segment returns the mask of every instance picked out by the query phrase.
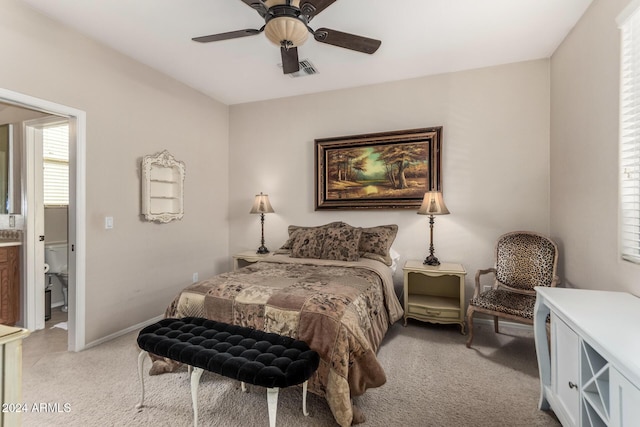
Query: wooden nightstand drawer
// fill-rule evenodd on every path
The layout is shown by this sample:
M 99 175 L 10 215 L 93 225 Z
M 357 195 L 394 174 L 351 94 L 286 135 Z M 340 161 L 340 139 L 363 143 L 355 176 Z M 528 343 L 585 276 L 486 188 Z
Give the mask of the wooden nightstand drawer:
M 432 318 L 453 319 L 458 319 L 460 315 L 460 309 L 446 309 L 442 308 L 426 307 L 409 303 L 408 310 L 408 314 L 412 314 L 430 317 Z

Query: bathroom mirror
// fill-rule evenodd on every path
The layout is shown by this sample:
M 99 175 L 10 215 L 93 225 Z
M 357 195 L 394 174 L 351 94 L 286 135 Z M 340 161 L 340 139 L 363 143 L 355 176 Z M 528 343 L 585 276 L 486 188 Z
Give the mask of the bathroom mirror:
M 10 161 L 12 153 L 12 127 L 9 123 L 4 125 L 0 126 L 0 214 L 6 214 L 11 212 L 11 204 L 10 191 L 11 187 L 10 183 L 11 169 L 11 161 Z
M 18 127 L 12 124 L 2 124 L 0 127 L 0 215 L 15 214 L 20 214 L 22 205 L 21 194 L 20 161 L 20 149 L 19 144 L 16 144 L 16 131 L 20 132 Z
M 24 137 L 23 132 L 23 124 L 27 121 L 49 116 L 49 114 L 15 105 L 0 102 L 0 215 L 17 214 L 22 214 L 23 197 L 22 188 L 22 145 Z M 6 218 L 0 218 L 0 223 L 4 222 Z

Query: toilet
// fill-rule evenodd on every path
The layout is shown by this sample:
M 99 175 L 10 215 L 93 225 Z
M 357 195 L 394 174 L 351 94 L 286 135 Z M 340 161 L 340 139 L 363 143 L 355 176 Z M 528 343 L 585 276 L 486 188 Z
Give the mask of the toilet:
M 58 278 L 62 286 L 64 302 L 62 309 L 63 312 L 67 312 L 68 308 L 68 269 L 67 271 L 68 259 L 67 245 L 66 241 L 61 243 L 57 243 L 45 244 L 45 272 L 49 277 L 54 276 Z

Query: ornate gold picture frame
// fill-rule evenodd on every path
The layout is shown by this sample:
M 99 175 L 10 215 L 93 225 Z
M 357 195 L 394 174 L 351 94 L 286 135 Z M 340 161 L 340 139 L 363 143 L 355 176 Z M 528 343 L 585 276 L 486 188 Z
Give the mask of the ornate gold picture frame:
M 441 148 L 442 126 L 416 129 L 321 139 L 315 139 L 315 209 L 382 209 L 415 208 L 420 206 L 425 192 L 433 190 L 442 191 L 441 174 Z

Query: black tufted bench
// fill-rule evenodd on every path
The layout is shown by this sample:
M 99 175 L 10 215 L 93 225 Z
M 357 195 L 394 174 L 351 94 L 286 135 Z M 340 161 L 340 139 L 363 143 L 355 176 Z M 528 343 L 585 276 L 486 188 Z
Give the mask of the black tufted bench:
M 305 342 L 276 334 L 195 317 L 189 317 L 180 319 L 168 318 L 146 327 L 140 331 L 136 342 L 142 350 L 138 359 L 138 368 L 142 389 L 142 396 L 137 408 L 143 407 L 144 395 L 143 364 L 149 353 L 168 358 L 188 365 L 191 373 L 191 390 L 194 414 L 194 426 L 197 426 L 198 416 L 197 394 L 200 377 L 205 370 L 241 381 L 243 392 L 247 383 L 267 388 L 267 397 L 270 427 L 275 427 L 278 389 L 303 383 L 303 414 L 307 416 L 306 405 L 307 381 L 319 366 L 319 354 L 310 349 Z

